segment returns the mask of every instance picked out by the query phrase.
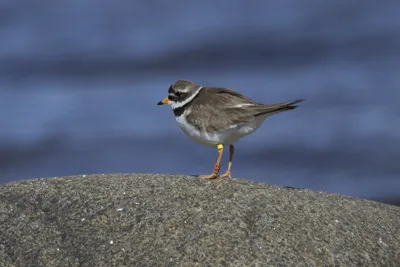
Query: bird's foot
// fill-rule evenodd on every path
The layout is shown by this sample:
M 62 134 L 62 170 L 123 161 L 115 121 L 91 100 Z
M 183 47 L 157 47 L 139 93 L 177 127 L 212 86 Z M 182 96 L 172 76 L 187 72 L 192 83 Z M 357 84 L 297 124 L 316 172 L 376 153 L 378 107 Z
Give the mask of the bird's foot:
M 218 163 L 217 162 L 214 166 L 213 173 L 209 175 L 200 175 L 199 178 L 204 179 L 214 179 L 219 177 L 218 175 L 220 168 L 221 165 Z
M 218 178 L 218 174 L 214 173 L 213 173 L 209 175 L 199 175 L 199 178 L 204 179 L 213 179 Z
M 223 178 L 232 179 L 231 172 L 230 170 L 227 170 L 225 173 L 220 176 L 220 178 Z

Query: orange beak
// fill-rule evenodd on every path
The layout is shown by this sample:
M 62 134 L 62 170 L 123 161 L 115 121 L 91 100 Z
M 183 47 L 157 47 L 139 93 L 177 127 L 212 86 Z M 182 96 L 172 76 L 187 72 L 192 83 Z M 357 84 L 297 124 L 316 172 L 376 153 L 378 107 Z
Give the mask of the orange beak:
M 169 100 L 168 97 L 166 98 L 161 101 L 157 103 L 157 105 L 161 105 L 168 104 Z

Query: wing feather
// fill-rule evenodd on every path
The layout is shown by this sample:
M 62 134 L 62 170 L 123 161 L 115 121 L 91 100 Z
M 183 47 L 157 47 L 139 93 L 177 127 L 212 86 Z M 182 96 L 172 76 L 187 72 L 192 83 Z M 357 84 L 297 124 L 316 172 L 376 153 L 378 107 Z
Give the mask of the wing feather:
M 204 131 L 215 132 L 223 130 L 227 130 L 236 126 L 247 123 L 252 120 L 257 116 L 264 115 L 269 113 L 274 114 L 283 111 L 292 109 L 296 107 L 292 105 L 301 101 L 299 100 L 274 104 L 261 104 L 241 94 L 230 89 L 209 87 L 202 90 L 202 102 L 199 97 L 197 104 L 192 105 L 192 112 L 189 114 L 187 119 L 191 121 L 195 126 L 197 128 Z M 203 99 L 208 96 L 207 100 Z

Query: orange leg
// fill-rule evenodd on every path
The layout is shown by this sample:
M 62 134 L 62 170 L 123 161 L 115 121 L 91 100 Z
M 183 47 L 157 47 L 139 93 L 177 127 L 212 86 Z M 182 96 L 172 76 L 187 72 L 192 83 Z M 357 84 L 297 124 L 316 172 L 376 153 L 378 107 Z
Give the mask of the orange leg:
M 226 172 L 220 176 L 221 178 L 228 177 L 229 179 L 233 178 L 231 176 L 231 171 L 232 163 L 233 159 L 234 151 L 235 150 L 233 144 L 232 144 L 228 147 L 230 148 L 229 150 L 230 154 L 229 159 L 228 168 Z
M 220 143 L 217 147 L 218 151 L 218 155 L 217 160 L 215 164 L 213 169 L 213 173 L 209 175 L 200 175 L 199 178 L 204 179 L 213 179 L 218 177 L 218 175 L 220 168 L 220 163 L 223 153 L 223 145 L 221 144 Z

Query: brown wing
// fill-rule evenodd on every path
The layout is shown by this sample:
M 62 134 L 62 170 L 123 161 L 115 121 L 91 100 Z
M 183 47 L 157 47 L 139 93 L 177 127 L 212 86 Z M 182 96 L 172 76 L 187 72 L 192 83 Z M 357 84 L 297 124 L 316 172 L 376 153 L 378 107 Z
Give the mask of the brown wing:
M 210 132 L 215 132 L 228 129 L 237 125 L 246 123 L 252 120 L 257 116 L 269 113 L 275 113 L 285 110 L 292 109 L 289 106 L 295 102 L 289 102 L 270 105 L 266 105 L 258 103 L 251 99 L 241 94 L 230 89 L 222 88 L 211 88 L 204 88 L 191 106 L 191 113 L 187 116 L 187 120 L 191 122 L 196 128 Z

